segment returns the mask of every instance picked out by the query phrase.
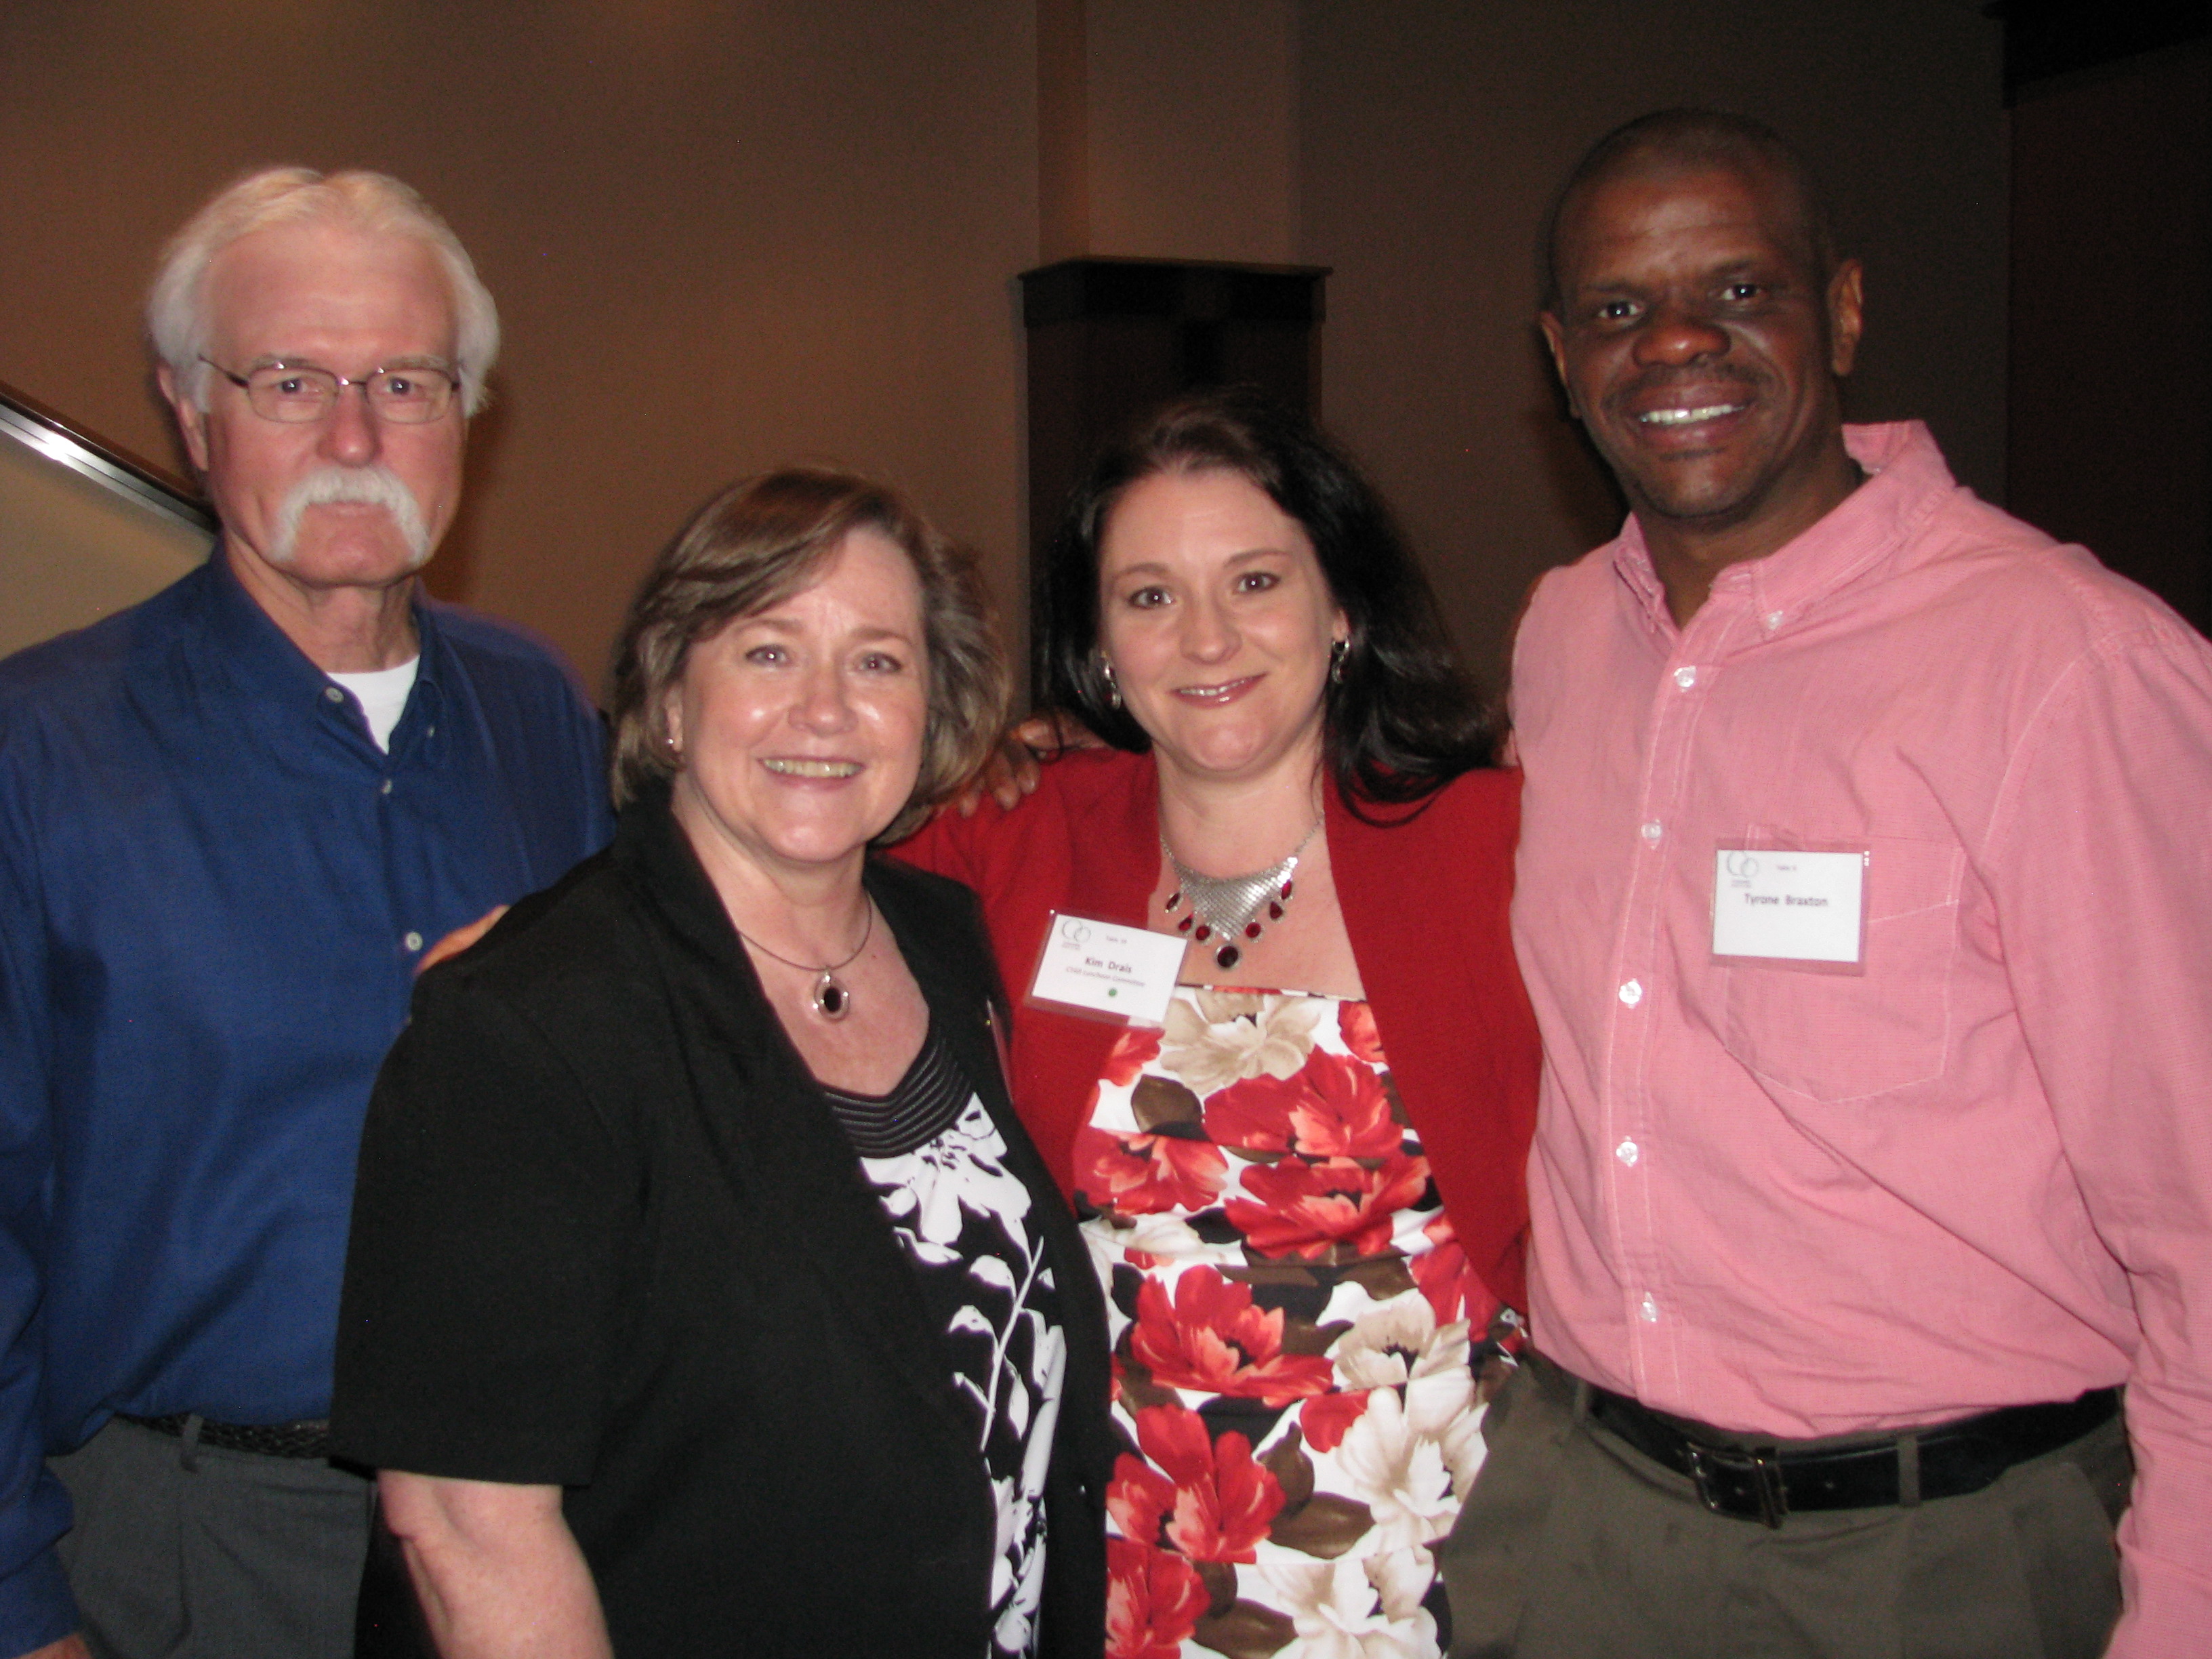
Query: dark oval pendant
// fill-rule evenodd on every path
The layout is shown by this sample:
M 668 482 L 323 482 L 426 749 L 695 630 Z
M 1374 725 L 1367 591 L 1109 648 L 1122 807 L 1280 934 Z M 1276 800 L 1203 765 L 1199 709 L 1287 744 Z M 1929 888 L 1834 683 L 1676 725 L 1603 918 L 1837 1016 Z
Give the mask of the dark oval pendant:
M 817 1011 L 824 1018 L 833 1021 L 841 1020 L 849 1012 L 850 1000 L 848 990 L 833 975 L 825 971 L 816 984 L 811 1000 Z
M 1242 956 L 1238 947 L 1233 945 L 1224 945 L 1216 953 L 1217 965 L 1224 969 L 1234 968 Z

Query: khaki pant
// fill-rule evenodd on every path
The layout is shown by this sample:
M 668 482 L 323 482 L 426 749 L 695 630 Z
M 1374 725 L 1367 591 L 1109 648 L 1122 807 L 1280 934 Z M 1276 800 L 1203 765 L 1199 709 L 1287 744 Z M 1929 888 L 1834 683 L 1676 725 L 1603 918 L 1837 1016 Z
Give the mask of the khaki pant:
M 1778 1528 L 1705 1510 L 1687 1479 L 1644 1457 L 1583 1416 L 1581 1384 L 1559 1368 L 1535 1358 L 1501 1389 L 1485 1421 L 1487 1458 L 1452 1534 L 1438 1550 L 1453 1613 L 1452 1659 L 2099 1659 L 2120 1607 L 2114 1531 L 2132 1474 L 2124 1428 L 2117 1419 L 2066 1448 L 2016 1466 L 1984 1491 L 1913 1506 L 1791 1514 Z

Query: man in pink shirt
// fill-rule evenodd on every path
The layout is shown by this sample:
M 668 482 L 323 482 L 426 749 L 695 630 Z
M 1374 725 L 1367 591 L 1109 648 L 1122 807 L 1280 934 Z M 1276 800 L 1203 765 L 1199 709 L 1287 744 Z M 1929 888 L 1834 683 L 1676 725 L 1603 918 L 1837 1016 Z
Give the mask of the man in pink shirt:
M 1444 1555 L 1459 1655 L 2157 1656 L 2212 1652 L 2212 648 L 2152 597 L 1957 487 L 1923 427 L 1844 428 L 1836 395 L 1862 331 L 1861 269 L 1838 258 L 1804 168 L 1768 131 L 1735 118 L 1669 111 L 1610 135 L 1570 179 L 1552 219 L 1544 331 L 1576 415 L 1614 471 L 1633 511 L 1620 538 L 1539 583 L 1516 647 L 1514 708 L 1525 787 L 1515 937 L 1548 1051 L 1532 1180 L 1532 1359 L 1491 1408 L 1488 1462 Z

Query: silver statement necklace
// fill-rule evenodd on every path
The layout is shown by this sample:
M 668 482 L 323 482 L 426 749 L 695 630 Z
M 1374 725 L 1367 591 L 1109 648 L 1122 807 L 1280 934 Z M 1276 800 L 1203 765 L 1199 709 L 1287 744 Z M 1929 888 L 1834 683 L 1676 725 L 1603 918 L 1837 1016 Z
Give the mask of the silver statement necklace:
M 1265 869 L 1233 877 L 1213 877 L 1192 870 L 1178 858 L 1163 834 L 1161 846 L 1175 875 L 1176 887 L 1164 902 L 1164 911 L 1171 915 L 1188 902 L 1188 912 L 1176 923 L 1177 930 L 1204 944 L 1221 939 L 1213 954 L 1218 968 L 1232 969 L 1240 959 L 1243 945 L 1261 938 L 1266 925 L 1280 919 L 1294 890 L 1293 876 L 1302 854 L 1322 823 L 1318 817 L 1288 856 Z
M 738 929 L 741 940 L 778 963 L 817 975 L 809 996 L 811 1006 L 825 1019 L 834 1022 L 842 1020 L 851 1010 L 851 994 L 848 987 L 836 977 L 837 971 L 849 966 L 865 949 L 872 935 L 874 906 L 870 901 L 861 941 L 846 958 L 834 963 L 818 966 L 794 961 L 778 953 Z

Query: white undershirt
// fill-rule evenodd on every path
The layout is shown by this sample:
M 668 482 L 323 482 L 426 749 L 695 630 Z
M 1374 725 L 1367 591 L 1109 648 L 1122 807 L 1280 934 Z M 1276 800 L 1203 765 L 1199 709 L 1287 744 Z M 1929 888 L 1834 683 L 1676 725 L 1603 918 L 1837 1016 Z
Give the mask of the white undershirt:
M 400 718 L 416 677 L 420 656 L 386 670 L 347 673 L 331 672 L 328 678 L 353 695 L 362 707 L 372 736 L 380 750 L 388 750 L 390 735 Z

